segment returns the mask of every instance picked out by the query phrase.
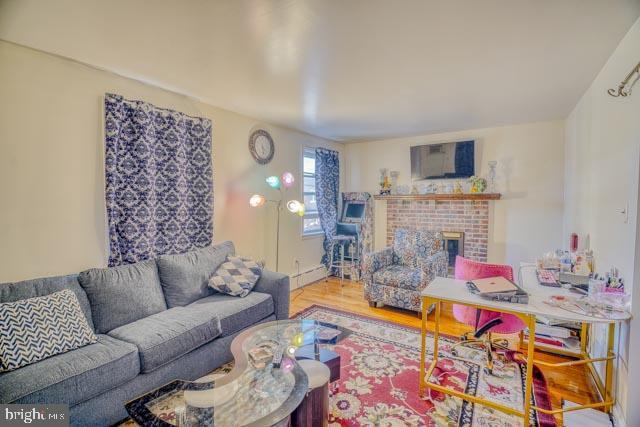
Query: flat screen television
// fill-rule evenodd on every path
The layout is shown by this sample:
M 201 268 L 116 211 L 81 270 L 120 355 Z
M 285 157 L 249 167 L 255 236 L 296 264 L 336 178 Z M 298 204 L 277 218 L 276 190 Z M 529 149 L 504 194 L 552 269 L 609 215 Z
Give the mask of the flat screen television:
M 466 141 L 450 142 L 416 146 L 410 147 L 411 163 L 411 172 L 412 180 L 439 179 L 452 179 L 467 178 L 475 174 L 475 140 L 468 140 Z

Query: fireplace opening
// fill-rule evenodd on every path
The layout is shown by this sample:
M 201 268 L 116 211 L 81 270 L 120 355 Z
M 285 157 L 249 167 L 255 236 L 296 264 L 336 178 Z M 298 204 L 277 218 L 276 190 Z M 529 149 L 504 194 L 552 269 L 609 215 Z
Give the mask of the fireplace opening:
M 442 234 L 444 242 L 444 248 L 448 253 L 448 258 L 449 274 L 453 274 L 453 272 L 455 265 L 455 260 L 457 255 L 464 256 L 464 232 L 450 231 L 443 231 Z

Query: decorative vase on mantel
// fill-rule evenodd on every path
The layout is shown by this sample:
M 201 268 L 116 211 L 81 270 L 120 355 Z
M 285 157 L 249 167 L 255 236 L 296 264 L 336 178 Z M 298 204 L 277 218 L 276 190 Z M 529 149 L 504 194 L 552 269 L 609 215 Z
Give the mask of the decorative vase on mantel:
M 488 178 L 488 191 L 491 193 L 495 193 L 497 192 L 496 185 L 496 172 L 497 162 L 496 160 L 492 160 L 488 162 L 489 169 Z
M 390 191 L 391 189 L 391 194 L 397 194 L 397 188 L 399 173 L 398 171 L 390 171 L 391 182 L 391 186 Z

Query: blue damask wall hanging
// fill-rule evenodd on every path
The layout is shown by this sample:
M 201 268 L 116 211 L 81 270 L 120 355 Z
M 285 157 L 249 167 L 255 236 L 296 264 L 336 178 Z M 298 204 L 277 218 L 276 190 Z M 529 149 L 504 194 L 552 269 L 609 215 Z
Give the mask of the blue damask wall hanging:
M 321 226 L 325 235 L 323 242 L 324 253 L 321 262 L 328 267 L 329 256 L 328 255 L 331 245 L 331 239 L 336 235 L 339 188 L 339 152 L 323 148 L 315 148 L 315 184 L 317 207 Z M 334 251 L 334 259 L 336 259 L 336 254 Z M 337 246 L 333 249 L 337 252 Z
M 211 150 L 211 121 L 204 118 L 191 117 L 176 111 L 158 108 L 146 102 L 127 100 L 116 94 L 105 94 L 105 128 L 106 148 L 105 163 L 106 185 L 106 204 L 110 243 L 109 266 L 132 263 L 166 254 L 180 253 L 210 245 L 213 237 L 213 192 Z

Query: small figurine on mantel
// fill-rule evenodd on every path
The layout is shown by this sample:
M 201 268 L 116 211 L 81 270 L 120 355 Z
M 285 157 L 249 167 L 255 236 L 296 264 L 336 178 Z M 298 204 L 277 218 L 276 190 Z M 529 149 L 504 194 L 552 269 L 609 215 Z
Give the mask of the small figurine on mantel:
M 460 181 L 456 181 L 454 189 L 454 194 L 463 194 L 463 191 L 462 184 Z
M 473 193 L 482 193 L 486 190 L 487 186 L 487 182 L 486 179 L 479 177 L 475 176 L 471 176 L 468 180 L 471 185 L 470 192 Z
M 380 195 L 389 195 L 391 192 L 391 184 L 389 178 L 388 171 L 389 170 L 385 168 L 381 168 L 380 171 L 380 183 L 379 181 L 380 189 Z

